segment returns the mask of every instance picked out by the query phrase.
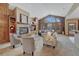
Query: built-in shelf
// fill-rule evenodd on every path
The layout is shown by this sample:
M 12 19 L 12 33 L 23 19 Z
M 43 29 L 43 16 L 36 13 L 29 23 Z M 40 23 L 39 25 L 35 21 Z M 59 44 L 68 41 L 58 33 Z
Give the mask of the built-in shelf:
M 9 16 L 9 29 L 10 33 L 15 33 L 16 31 L 16 18 L 11 16 Z

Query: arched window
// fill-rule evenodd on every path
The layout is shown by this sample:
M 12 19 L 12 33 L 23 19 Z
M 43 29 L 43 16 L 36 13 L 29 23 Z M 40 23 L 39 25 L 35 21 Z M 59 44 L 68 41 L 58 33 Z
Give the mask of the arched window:
M 64 17 L 60 17 L 60 16 L 53 16 L 53 15 L 48 15 L 48 16 L 46 16 L 46 17 L 42 18 L 42 20 L 41 20 L 42 21 L 40 25 L 41 25 L 41 28 L 42 30 L 50 30 L 51 31 L 54 30 L 60 33 L 61 31 L 64 31 L 64 21 L 66 21 L 64 20 Z M 42 20 L 43 20 L 43 21 Z M 42 24 L 42 25 L 41 25 Z
M 55 17 L 51 16 L 49 16 L 45 18 L 45 21 L 48 23 L 52 23 L 56 22 Z
M 61 22 L 60 18 L 56 18 L 56 22 Z
M 63 18 L 52 16 L 51 15 L 46 17 L 45 18 L 45 22 L 48 23 L 52 23 L 59 22 L 63 22 Z

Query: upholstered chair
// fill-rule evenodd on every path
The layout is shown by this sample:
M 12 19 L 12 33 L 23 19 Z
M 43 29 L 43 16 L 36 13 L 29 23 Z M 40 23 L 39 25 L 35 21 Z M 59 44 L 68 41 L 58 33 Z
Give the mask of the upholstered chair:
M 22 36 L 22 41 L 23 53 L 24 55 L 27 51 L 27 53 L 31 53 L 33 57 L 35 51 L 41 50 L 43 46 L 43 39 L 40 37 L 35 35 L 33 36 L 24 36 L 26 37 Z
M 57 39 L 55 35 L 55 33 L 53 36 L 51 32 L 47 32 L 47 34 L 42 36 L 44 37 L 43 42 L 45 45 L 49 45 L 53 47 L 54 49 L 56 47 L 57 43 Z
M 18 39 L 16 34 L 12 34 L 11 32 L 10 37 L 10 42 L 12 47 L 15 48 L 16 45 L 21 43 L 22 42 Z

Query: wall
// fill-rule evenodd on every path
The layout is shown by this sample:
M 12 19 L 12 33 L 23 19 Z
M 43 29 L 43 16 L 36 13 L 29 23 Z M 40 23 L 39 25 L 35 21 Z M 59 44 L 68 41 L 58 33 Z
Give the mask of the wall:
M 16 17 L 17 15 L 16 20 L 17 18 L 16 22 L 20 22 L 20 14 L 22 14 L 28 16 L 29 16 L 29 13 L 17 7 L 16 8 Z
M 65 34 L 68 35 L 68 21 L 69 19 L 69 23 L 76 23 L 77 24 L 76 28 L 77 26 L 77 30 L 78 28 L 79 24 L 78 26 L 78 21 L 76 20 L 79 20 L 79 4 L 74 4 L 69 12 L 65 18 Z
M 19 27 L 28 27 L 30 25 L 22 24 L 20 21 L 20 14 L 22 14 L 28 16 L 28 23 L 30 23 L 29 13 L 17 7 L 16 7 L 15 11 L 16 19 L 16 32 L 18 36 L 19 34 Z
M 66 16 L 66 19 L 78 18 L 79 18 L 79 5 L 72 13 Z

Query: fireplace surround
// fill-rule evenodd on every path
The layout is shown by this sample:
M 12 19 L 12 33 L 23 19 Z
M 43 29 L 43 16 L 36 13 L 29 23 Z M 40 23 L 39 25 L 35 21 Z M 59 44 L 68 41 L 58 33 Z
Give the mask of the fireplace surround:
M 28 27 L 19 27 L 19 33 L 20 35 L 28 33 L 29 31 Z

